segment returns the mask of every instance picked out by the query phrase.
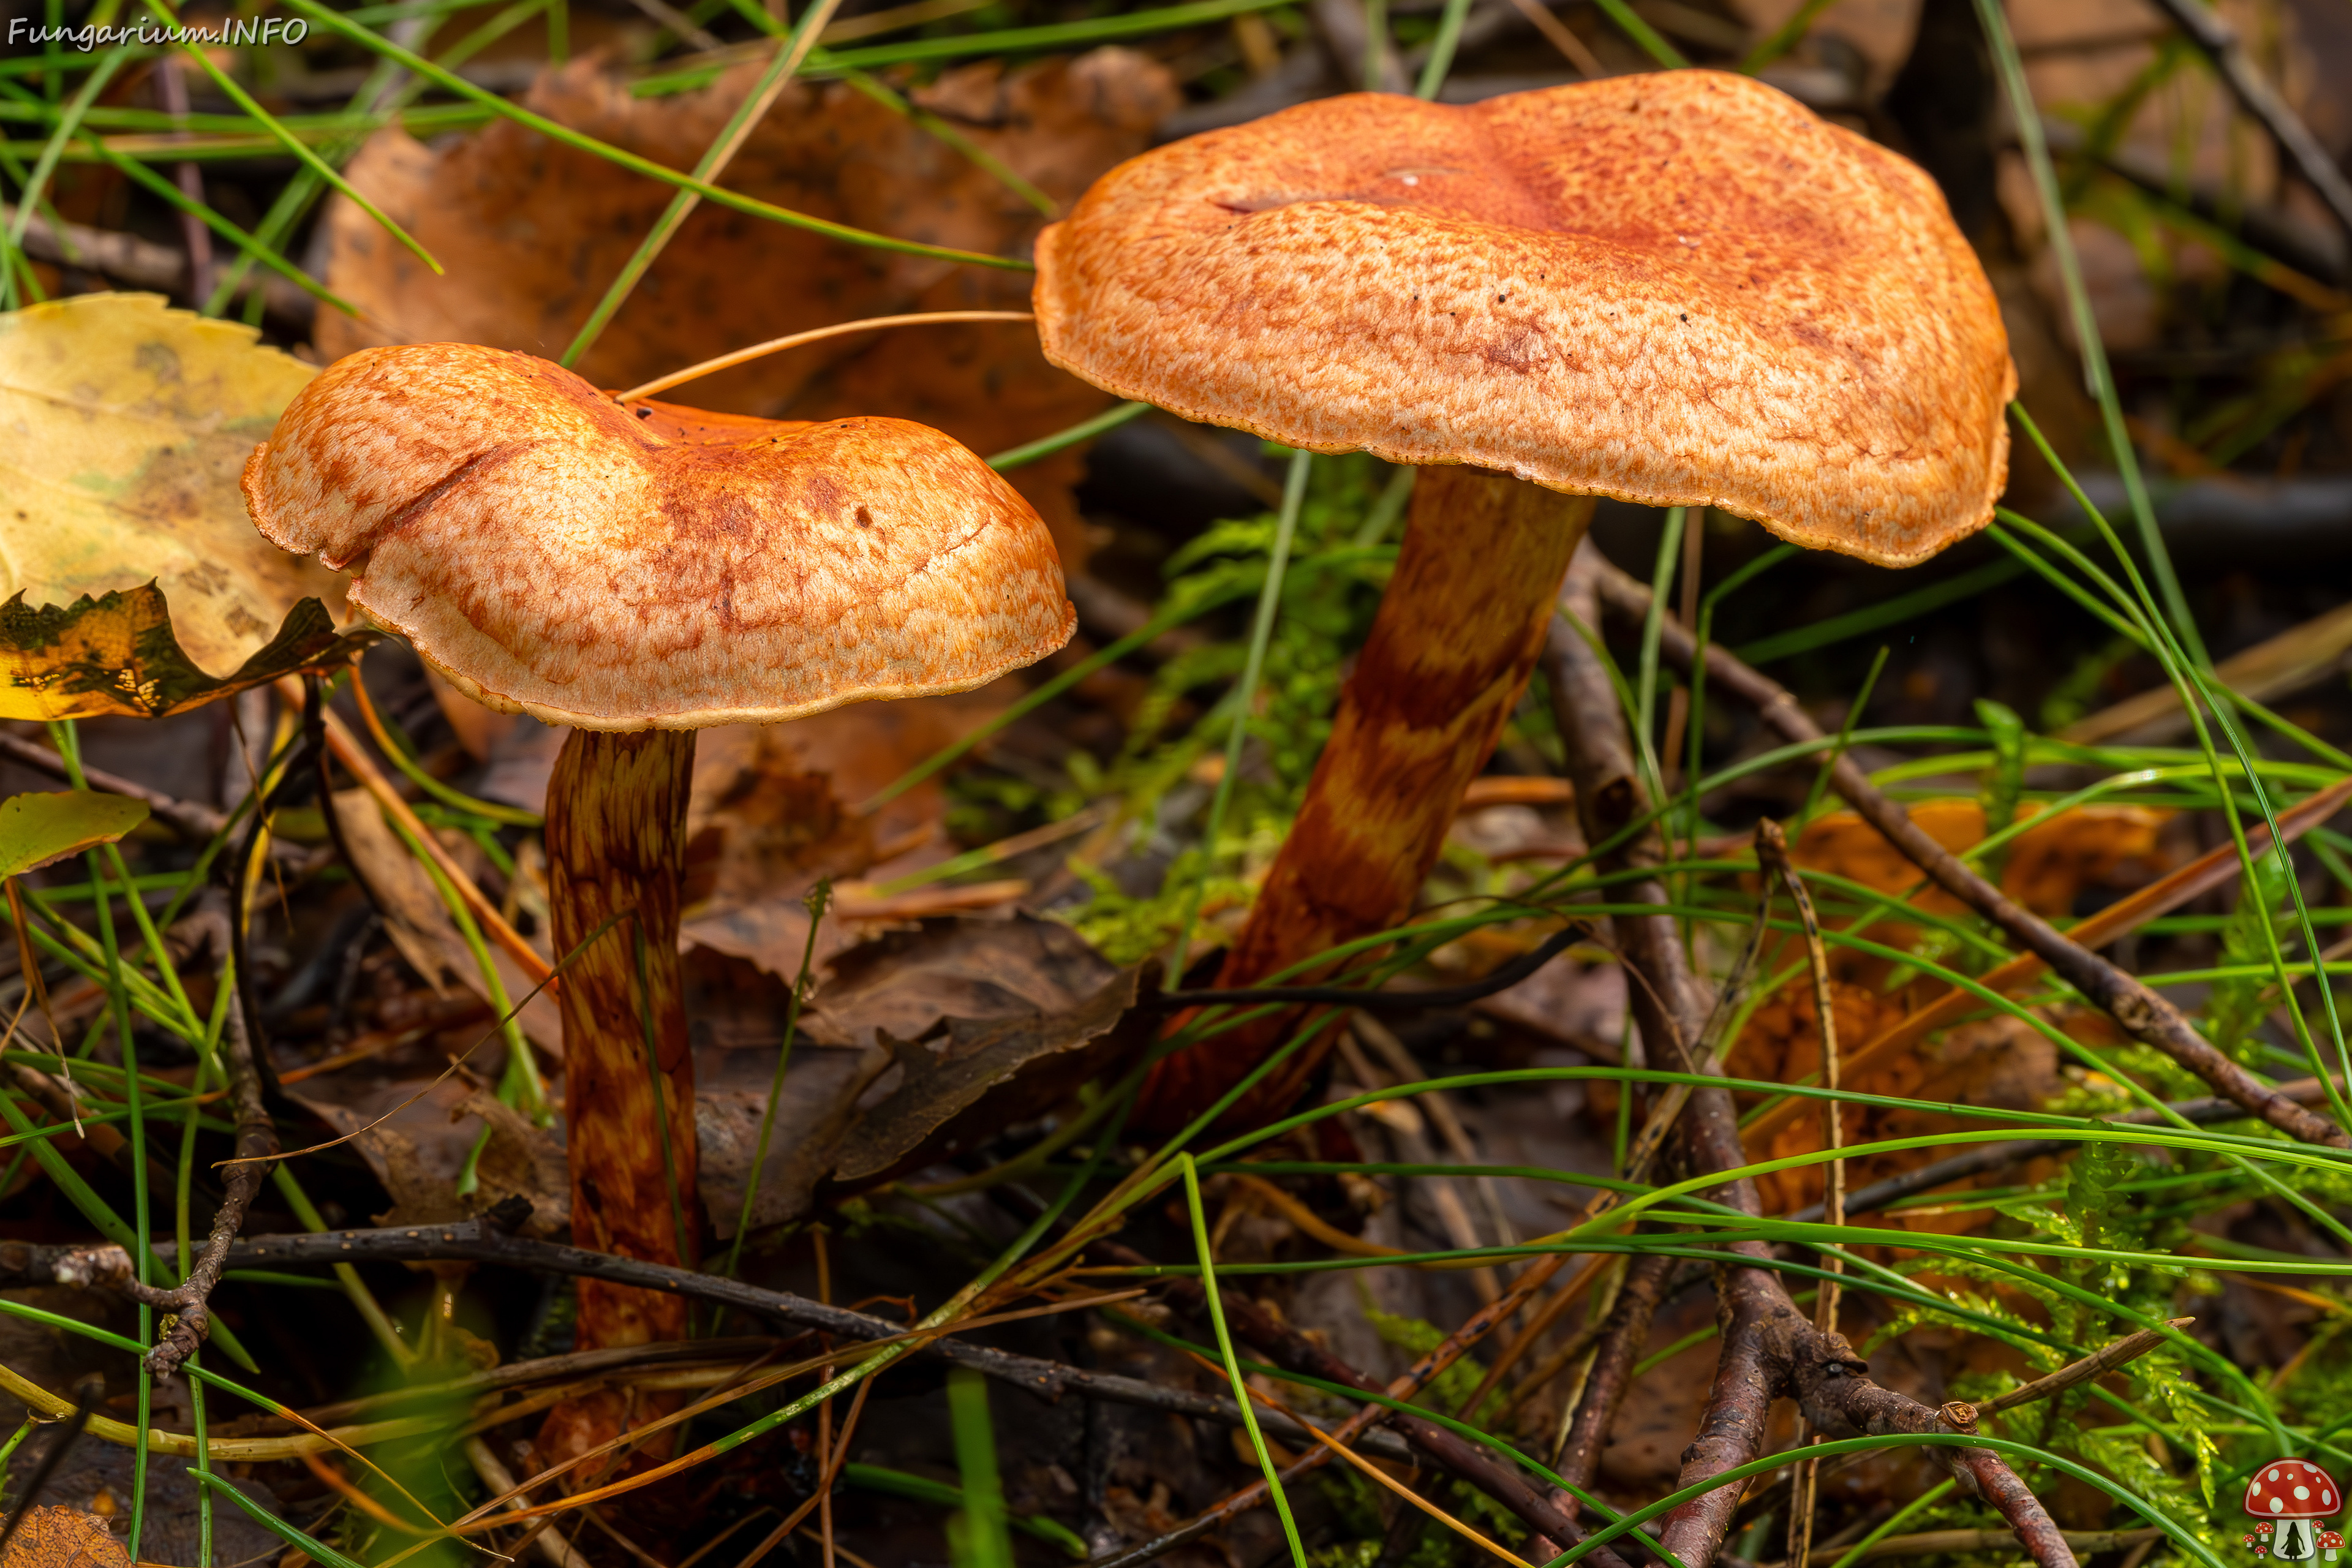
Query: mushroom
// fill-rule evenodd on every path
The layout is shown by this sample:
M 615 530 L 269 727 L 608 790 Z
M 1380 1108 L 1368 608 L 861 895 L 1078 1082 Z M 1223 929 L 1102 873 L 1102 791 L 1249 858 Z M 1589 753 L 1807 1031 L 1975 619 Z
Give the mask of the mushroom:
M 1242 985 L 1408 917 L 1459 804 L 1525 686 L 1567 564 L 1600 494 L 1654 506 L 1706 506 L 1754 520 L 1785 539 L 1896 567 L 1921 561 L 1985 524 L 2004 482 L 2013 372 L 1994 292 L 1929 176 L 1748 78 L 1689 69 L 1508 95 L 1461 108 L 1374 93 L 1323 100 L 1175 143 L 1120 164 L 1039 237 L 1034 303 L 1047 358 L 1118 395 L 1315 451 L 1361 450 L 1421 469 L 1396 569 L 1294 826 L 1218 979 Z M 1163 1061 L 1137 1115 L 1164 1128 L 1237 1082 L 1288 1029 L 1268 1018 Z M 1263 1116 L 1291 1100 L 1318 1058 L 1309 1049 L 1258 1087 L 1232 1117 Z
M 247 506 L 264 536 L 350 573 L 349 602 L 402 637 L 457 687 L 492 708 L 572 727 L 551 780 L 546 812 L 553 950 L 560 960 L 587 942 L 560 976 L 574 1240 L 587 1247 L 692 1268 L 698 1252 L 693 1072 L 679 985 L 676 935 L 694 730 L 714 724 L 785 721 L 855 701 L 968 690 L 1055 651 L 1075 628 L 1054 543 L 1029 503 L 972 454 L 936 430 L 890 418 L 785 424 L 614 399 L 561 367 L 524 354 L 460 343 L 363 350 L 330 365 L 296 397 L 244 471 Z M 577 1343 L 583 1349 L 687 1337 L 683 1298 L 582 1280 Z
M 2271 1548 L 2282 1562 L 2304 1562 L 2317 1556 L 2318 1545 L 2314 1521 L 2329 1518 L 2342 1508 L 2341 1491 L 2326 1471 L 2304 1459 L 2282 1458 L 2262 1468 L 2249 1479 L 2243 1510 L 2263 1521 L 2255 1526 L 2258 1534 L 2269 1534 L 2273 1521 L 2277 1531 Z
M 2330 1530 L 2320 1532 L 2317 1544 L 2327 1562 L 2336 1562 L 2337 1552 L 2344 1546 L 2344 1538 L 2339 1531 Z

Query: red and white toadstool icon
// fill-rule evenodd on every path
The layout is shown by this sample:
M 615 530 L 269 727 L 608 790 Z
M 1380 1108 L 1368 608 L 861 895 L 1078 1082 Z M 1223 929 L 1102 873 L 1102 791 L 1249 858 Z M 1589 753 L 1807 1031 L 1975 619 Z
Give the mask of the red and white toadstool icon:
M 2301 1459 L 2279 1459 L 2263 1467 L 2250 1480 L 2243 1510 L 2260 1520 L 2276 1521 L 2273 1552 L 2282 1562 L 2307 1562 L 2316 1557 L 2320 1549 L 2315 1521 L 2334 1516 L 2344 1505 L 2341 1491 L 2330 1476 L 2315 1465 Z
M 2340 1532 L 2333 1530 L 2320 1531 L 2318 1538 L 2318 1545 L 2326 1560 L 2331 1563 L 2336 1561 L 2336 1553 L 2344 1545 L 2344 1538 Z

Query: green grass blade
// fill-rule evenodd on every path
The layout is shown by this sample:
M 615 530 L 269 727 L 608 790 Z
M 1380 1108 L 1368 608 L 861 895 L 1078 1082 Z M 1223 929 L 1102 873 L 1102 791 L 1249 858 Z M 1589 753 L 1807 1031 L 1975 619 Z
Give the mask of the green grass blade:
M 2174 630 L 2198 666 L 2210 662 L 2162 539 L 2135 448 L 2125 423 L 2120 400 L 2072 238 L 2063 195 L 2022 61 L 1999 0 L 1974 0 L 2011 110 L 2019 143 L 2042 205 L 2046 237 L 2062 278 L 2084 368 L 2147 554 Z
M 20 256 L 23 239 L 34 214 L 41 207 L 48 182 L 84 115 L 125 60 L 126 51 L 116 49 L 102 57 L 66 108 L 18 195 L 17 208 L 6 234 L 9 254 Z M 0 274 L 0 306 L 13 308 L 17 304 L 16 271 L 11 269 Z
M 112 152 L 96 138 L 85 135 L 83 140 L 101 160 L 177 210 L 199 218 L 208 228 L 317 299 L 355 318 L 360 314 L 356 307 L 310 277 L 277 252 L 206 205 L 187 196 L 174 184 L 143 163 Z
M 1277 1511 L 1295 1568 L 1307 1568 L 1306 1553 L 1277 1469 L 1266 1447 L 1255 1415 L 1254 1395 L 1240 1370 L 1222 1308 L 1221 1294 L 1216 1282 L 1206 1218 L 1202 1205 L 1197 1172 L 1190 1153 L 1179 1153 L 1178 1162 L 1184 1186 L 1187 1209 L 1198 1257 L 1203 1297 L 1218 1346 L 1248 1436 Z
M 787 1006 L 782 1029 L 782 1038 L 767 1102 L 763 1108 L 735 1235 L 725 1263 L 719 1272 L 727 1278 L 736 1278 L 744 1244 L 751 1228 L 754 1206 L 792 1054 L 801 1012 L 811 988 L 814 948 L 831 892 L 831 878 L 822 878 L 807 898 L 810 923 L 803 956 Z
M 362 1564 L 313 1538 L 282 1518 L 262 1508 L 231 1483 L 200 1467 L 192 1467 L 187 1473 L 209 1492 L 216 1491 L 232 1500 L 257 1523 L 326 1568 L 362 1568 Z
M 300 138 L 295 135 L 257 102 L 202 48 L 192 43 L 180 46 L 186 56 L 196 62 L 227 97 L 265 130 L 299 162 L 360 207 L 371 219 L 424 262 L 436 276 L 445 275 L 445 268 L 416 239 L 347 181 Z M 178 19 L 169 0 L 145 0 L 169 24 Z
M 981 1373 L 959 1366 L 948 1373 L 947 1389 L 952 1440 L 961 1482 L 959 1511 L 950 1520 L 949 1537 L 957 1568 L 1013 1568 L 985 1382 Z
M 1963 600 L 2020 575 L 2026 569 L 2018 562 L 2003 559 L 1854 611 L 1757 639 L 1734 650 L 1744 662 L 1759 666 L 1910 620 L 1947 605 Z
M 1312 465 L 1312 454 L 1299 450 L 1292 455 L 1243 671 L 1231 697 L 1233 715 L 1224 750 L 1224 768 L 1218 780 L 1204 828 L 1202 872 L 1188 892 L 1165 973 L 1170 988 L 1181 984 L 1191 940 L 1223 826 L 1240 773 L 1241 757 L 1276 619 L 1280 608 L 1286 570 Z
M 1023 467 L 1118 427 L 1152 410 L 1149 403 L 1129 402 L 1117 405 L 1101 414 L 1054 434 L 994 455 L 985 460 L 989 467 L 1002 472 Z
M 1691 62 L 1643 19 L 1639 16 L 1624 0 L 1595 0 L 1606 16 L 1639 47 L 1662 67 L 1671 69 L 1687 68 Z
M 1436 99 L 1452 66 L 1470 8 L 1469 0 L 1445 0 L 1437 32 L 1430 44 L 1430 50 L 1415 89 L 1415 95 L 1424 100 Z

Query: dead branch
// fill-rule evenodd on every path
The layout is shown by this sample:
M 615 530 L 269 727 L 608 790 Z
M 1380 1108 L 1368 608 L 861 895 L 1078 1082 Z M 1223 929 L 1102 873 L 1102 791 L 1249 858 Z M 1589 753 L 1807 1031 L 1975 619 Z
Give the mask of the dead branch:
M 900 1338 L 906 1330 L 885 1320 L 717 1276 L 516 1236 L 494 1222 L 472 1220 L 423 1227 L 257 1237 L 234 1240 L 224 1254 L 224 1268 L 347 1264 L 372 1261 L 471 1261 L 604 1280 L 635 1288 L 667 1291 L 734 1309 L 758 1318 L 866 1342 Z M 1243 1419 L 1233 1400 L 1011 1353 L 947 1337 L 924 1345 L 924 1352 L 971 1368 L 1049 1402 L 1071 1394 L 1237 1426 Z M 0 1284 L 93 1284 L 120 1290 L 131 1277 L 127 1255 L 119 1247 L 65 1247 L 0 1243 Z M 1392 1435 L 1381 1433 L 1367 1447 L 1381 1458 L 1409 1459 L 1411 1450 Z M 1286 1441 L 1306 1442 L 1306 1435 L 1270 1415 L 1260 1424 Z M 172 1244 L 161 1243 L 156 1251 L 167 1260 L 176 1254 Z M 509 1211 L 497 1216 L 519 1225 L 521 1217 Z
M 1902 806 L 1876 788 L 1849 755 L 1840 754 L 1832 764 L 1832 785 L 1856 812 L 1939 887 L 1977 910 L 2110 1016 L 2129 1036 L 2163 1052 L 2248 1112 L 2302 1141 L 2339 1148 L 2352 1146 L 2343 1129 L 2265 1086 L 2206 1041 L 2174 1004 L 2012 900 L 1916 826 Z M 1706 679 L 1732 690 L 1757 708 L 1765 723 L 1791 742 L 1814 743 L 1827 738 L 1787 689 L 1712 643 L 1706 650 Z M 1649 590 L 1603 562 L 1593 572 L 1613 603 L 1648 612 Z M 1662 651 L 1685 669 L 1692 662 L 1696 640 L 1671 614 L 1664 616 Z
M 1614 1305 L 1601 1331 L 1600 1342 L 1555 1468 L 1570 1484 L 1588 1489 L 1596 1476 L 1604 1441 L 1632 1384 L 1632 1370 L 1646 1345 L 1652 1322 L 1676 1260 L 1664 1255 L 1646 1255 L 1633 1260 Z M 1561 1506 L 1574 1517 L 1578 1505 L 1572 1497 Z
M 2043 1377 L 2025 1384 L 1976 1408 L 1979 1418 L 2048 1397 L 2113 1370 L 2153 1350 L 2168 1338 L 2163 1331 L 2142 1330 L 2116 1341 Z M 2196 1321 L 2192 1316 L 2168 1321 L 2168 1328 L 2182 1329 Z
M 1696 1439 L 1685 1450 L 1678 1487 L 1699 1485 L 1761 1454 L 1771 1401 L 1790 1394 L 1811 1425 L 1833 1436 L 1962 1431 L 1941 1412 L 1875 1384 L 1842 1335 L 1820 1331 L 1794 1308 L 1761 1243 L 1736 1243 L 1717 1270 L 1722 1352 Z M 1558 722 L 1572 763 L 1580 804 L 1614 802 L 1613 821 L 1586 806 L 1589 842 L 1604 843 L 1646 810 L 1620 710 L 1600 655 L 1573 626 L 1556 622 L 1544 659 Z M 1620 921 L 1621 945 L 1646 1048 L 1660 1066 L 1688 1071 L 1699 1030 L 1688 1021 L 1707 1012 L 1704 984 L 1690 969 L 1669 917 Z M 1981 1497 L 1999 1511 L 2042 1568 L 2074 1568 L 2074 1557 L 2041 1505 L 1990 1449 L 1937 1447 L 1930 1452 L 1966 1492 Z M 1747 1163 L 1730 1096 L 1721 1088 L 1693 1091 L 1680 1128 L 1685 1163 L 1692 1173 L 1731 1171 Z M 1706 1568 L 1716 1561 L 1739 1500 L 1739 1489 L 1724 1484 L 1682 1505 L 1662 1521 L 1661 1544 L 1687 1568 Z M 1601 557 L 1588 546 L 1571 568 L 1563 599 L 1567 613 L 1596 627 Z M 1636 835 L 1617 852 L 1624 865 L 1656 865 L 1664 858 L 1663 841 L 1654 826 Z M 1751 1217 L 1760 1211 L 1754 1184 L 1742 1179 L 1715 1190 L 1713 1198 Z M 1664 903 L 1664 889 L 1651 881 L 1618 893 L 1628 901 Z

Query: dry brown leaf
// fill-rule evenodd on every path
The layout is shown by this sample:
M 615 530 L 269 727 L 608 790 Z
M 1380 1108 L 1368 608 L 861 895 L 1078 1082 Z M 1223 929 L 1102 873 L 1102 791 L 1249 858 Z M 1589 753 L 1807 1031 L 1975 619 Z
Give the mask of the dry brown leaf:
M 1906 1056 L 1843 1084 L 1856 1092 L 1987 1108 L 2032 1110 L 2063 1087 L 2054 1046 L 2029 1024 L 2005 1016 L 1958 1026 Z M 1819 1046 L 1810 984 L 1805 983 L 1775 996 L 1756 1016 L 1785 1009 L 1791 1028 L 1780 1066 L 1766 1063 L 1770 1043 L 1749 1054 L 1756 1024 L 1744 1033 L 1730 1073 L 1794 1081 L 1819 1069 Z M 1978 1124 L 1926 1110 L 1849 1106 L 1842 1114 L 1842 1130 L 1847 1144 L 1934 1134 Z M 1903 1016 L 1899 999 L 1840 984 L 1832 991 L 1842 1040 L 1860 1040 Z M 1822 1200 L 1825 1167 L 1812 1166 L 1773 1173 L 1759 1179 L 1759 1195 L 1767 1212 L 1782 1212 Z M 1948 1152 L 1932 1147 L 1857 1158 L 1847 1162 L 1848 1191 L 1931 1163 Z M 1809 1152 L 1822 1147 L 1821 1117 L 1811 1114 L 1790 1121 L 1750 1157 L 1762 1162 Z M 1911 1217 L 1901 1214 L 1886 1216 L 1890 1223 L 1937 1229 L 1964 1229 L 1986 1215 Z
M 841 1046 L 879 1043 L 882 1034 L 902 1040 L 921 1039 L 944 1019 L 995 1019 L 1036 1013 L 1059 1014 L 1075 1010 L 1121 973 L 1067 927 L 1053 921 L 1020 914 L 1005 920 L 977 918 L 925 921 L 918 930 L 892 931 L 835 957 L 803 1021 L 812 1037 Z
M 872 1181 L 908 1162 L 945 1159 L 1051 1107 L 1091 1078 L 1127 1043 L 1118 1027 L 1135 1002 L 1140 970 L 1130 968 L 1115 975 L 1075 1007 L 976 1021 L 954 1017 L 926 1038 L 885 1040 L 904 1077 L 887 1098 L 866 1111 L 843 1144 L 835 1168 L 835 1178 L 848 1184 Z
M 0 1568 L 130 1568 L 130 1560 L 123 1543 L 114 1536 L 106 1517 L 68 1507 L 37 1506 L 27 1510 L 9 1542 Z
M 2131 805 L 2091 805 L 2071 808 L 2048 822 L 2037 822 L 2012 842 L 2001 880 L 2004 892 L 2045 918 L 2064 918 L 2084 889 L 2117 879 L 2147 880 L 2166 868 L 2157 838 L 2170 811 Z M 1829 872 L 1886 892 L 1923 881 L 1923 873 L 1873 828 L 1853 813 L 1835 813 L 1810 823 L 1792 850 L 1793 860 L 1804 869 Z M 1938 844 L 1957 854 L 1983 837 L 1983 810 L 1974 799 L 1942 799 L 1915 803 L 1908 807 L 1913 821 Z M 1920 909 L 1956 913 L 1964 907 L 1948 895 L 1933 889 L 1916 901 Z M 2029 803 L 2020 812 L 2031 817 L 2039 806 Z
M 2144 881 L 2165 869 L 2158 838 L 2171 812 L 2126 805 L 2076 807 L 2033 825 L 2014 840 L 2001 875 L 2004 892 L 2041 915 L 2063 918 L 2085 889 L 2117 881 Z M 2050 1042 L 2021 1020 L 2004 1016 L 1956 1027 L 1843 1087 L 1865 1093 L 2030 1109 L 2061 1087 Z M 1821 1069 L 1821 1034 L 1810 977 L 1801 973 L 1759 1005 L 1727 1057 L 1727 1070 L 1735 1077 L 1786 1083 L 1811 1079 Z M 1895 967 L 1887 961 L 1831 946 L 1832 994 L 1840 1047 L 1848 1055 L 1900 1021 L 1940 987 L 1930 981 L 1886 989 Z M 1791 853 L 1799 865 L 1888 892 L 1920 881 L 1922 874 L 1874 829 L 1851 813 L 1839 813 L 1810 824 Z M 1982 807 L 1971 799 L 1917 802 L 1908 808 L 1914 822 L 1948 850 L 1963 851 L 1983 837 Z M 1848 1109 L 1843 1123 L 1847 1142 L 1930 1133 L 1959 1125 L 1928 1114 Z M 1821 1167 L 1769 1175 L 1759 1183 L 1768 1208 L 1785 1209 L 1818 1200 L 1822 1186 Z M 1771 1160 L 1821 1148 L 1820 1116 L 1803 1115 L 1790 1121 L 1755 1157 Z M 1937 1152 L 1924 1150 L 1854 1162 L 1848 1166 L 1850 1188 L 1927 1163 Z M 1902 947 L 1916 938 L 1916 927 L 1889 921 L 1872 927 L 1872 937 Z M 1803 945 L 1792 939 L 1779 942 L 1765 961 L 1772 970 L 1804 962 Z M 1959 901 L 1935 890 L 1916 900 L 1918 907 L 1948 914 L 1966 912 Z
M 533 1206 L 525 1228 L 535 1237 L 569 1239 L 570 1188 L 559 1122 L 550 1129 L 536 1129 L 526 1117 L 459 1079 L 386 1078 L 349 1071 L 306 1080 L 288 1092 L 351 1141 L 394 1201 L 380 1224 L 440 1223 L 478 1215 L 510 1196 L 523 1197 Z M 486 1124 L 491 1133 L 478 1166 L 478 1189 L 460 1198 L 456 1181 Z
M 813 1006 L 801 1016 L 804 1037 L 792 1058 L 754 1211 L 754 1226 L 781 1223 L 805 1212 L 822 1186 L 856 1188 L 978 1144 L 1007 1125 L 1042 1114 L 1149 1033 L 1149 1018 L 1130 1013 L 1137 975 L 1114 968 L 1059 923 L 1018 915 L 1009 919 L 933 919 L 834 952 Z M 722 1236 L 732 1233 L 772 1070 L 772 1040 L 742 1040 L 751 1048 L 698 1053 L 698 1124 L 706 1152 L 701 1191 Z
M 602 161 L 502 121 L 437 153 L 394 128 L 377 132 L 348 171 L 352 181 L 445 261 L 448 274 L 437 279 L 351 203 L 338 199 L 328 215 L 329 285 L 362 308 L 362 321 L 321 313 L 318 347 L 331 357 L 379 342 L 465 341 L 558 356 L 673 195 L 669 187 L 618 172 Z M 918 310 L 1026 307 L 1029 277 L 860 248 L 706 204 L 692 216 L 578 368 L 598 386 L 625 387 L 735 348 L 849 319 Z M 1106 405 L 1106 396 L 1045 364 L 1027 326 L 962 325 L 846 338 L 760 360 L 692 384 L 698 405 L 770 417 L 829 418 L 846 413 L 898 415 L 933 425 L 983 454 L 1069 425 Z M 1000 182 L 930 135 L 840 82 L 790 85 L 728 170 L 729 187 L 802 212 L 899 237 L 996 254 L 1025 254 L 1044 217 Z M 1165 69 L 1130 51 L 1108 48 L 1005 71 L 994 62 L 956 68 L 912 97 L 1063 204 L 1111 165 L 1143 150 L 1177 93 Z M 639 100 L 622 77 L 585 58 L 538 80 L 523 100 L 536 112 L 674 167 L 690 167 L 722 128 L 762 67 L 748 62 L 702 91 Z M 1015 481 L 1046 519 L 1069 569 L 1083 563 L 1085 540 L 1067 490 L 1078 469 L 1075 457 L 1018 472 Z
M 804 1042 L 790 1062 L 751 1219 L 754 1229 L 795 1219 L 807 1211 L 816 1190 L 831 1174 L 836 1152 L 859 1114 L 859 1101 L 894 1062 L 890 1052 L 880 1045 L 850 1050 L 811 1048 Z M 732 1238 L 741 1214 L 744 1184 L 752 1164 L 772 1073 L 772 1055 L 746 1052 L 743 1066 L 730 1061 L 710 1073 L 698 1058 L 697 1128 L 699 1152 L 698 1185 L 719 1238 Z

